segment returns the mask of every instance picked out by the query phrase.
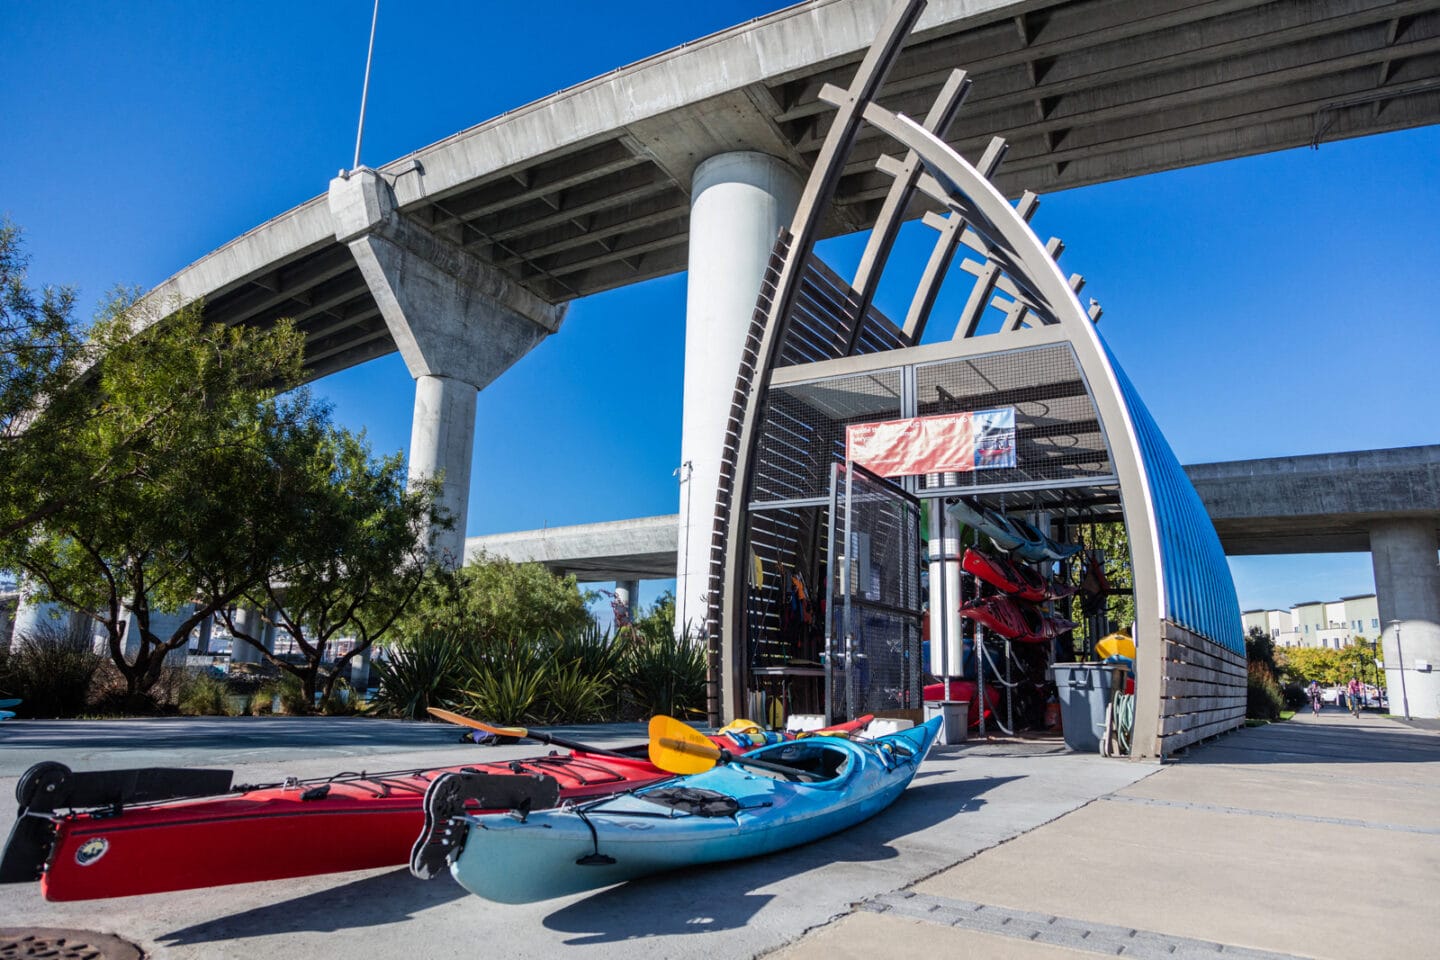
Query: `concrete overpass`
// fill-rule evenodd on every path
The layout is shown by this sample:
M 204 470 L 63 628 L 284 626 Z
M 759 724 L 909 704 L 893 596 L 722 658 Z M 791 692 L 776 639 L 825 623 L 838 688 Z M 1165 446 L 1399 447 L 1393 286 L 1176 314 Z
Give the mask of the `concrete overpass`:
M 978 155 L 994 135 L 1010 145 L 995 182 L 1014 197 L 1024 188 L 1041 193 L 1276 150 L 1434 123 L 1440 120 L 1440 3 L 1366 0 L 1150 0 L 931 0 L 917 33 L 881 93 L 885 105 L 922 115 L 954 66 L 968 70 L 974 90 L 946 137 L 968 156 Z M 667 51 L 508 112 L 379 168 L 403 216 L 442 244 L 471 255 L 545 303 L 554 304 L 686 268 L 693 172 L 708 156 L 758 150 L 807 172 L 829 125 L 830 112 L 818 97 L 825 82 L 844 83 L 869 43 L 891 0 L 812 0 Z M 206 298 L 212 320 L 264 326 L 283 316 L 296 319 L 307 334 L 307 370 L 315 378 L 398 349 L 375 297 L 322 195 L 246 233 L 176 274 L 154 292 L 164 298 Z M 871 226 L 890 184 L 872 165 L 885 144 L 872 137 L 851 161 L 829 232 L 850 232 Z

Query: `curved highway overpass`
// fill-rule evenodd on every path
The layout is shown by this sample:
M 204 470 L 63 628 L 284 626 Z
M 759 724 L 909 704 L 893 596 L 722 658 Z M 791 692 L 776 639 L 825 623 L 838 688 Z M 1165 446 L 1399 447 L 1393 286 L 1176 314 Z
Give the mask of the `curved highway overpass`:
M 1428 124 L 1440 120 L 1440 3 L 1360 0 L 1150 0 L 933 0 L 879 98 L 890 108 L 922 114 L 956 66 L 969 71 L 974 91 L 945 137 L 967 156 L 978 156 L 993 135 L 1006 138 L 1010 148 L 994 180 L 1008 194 L 1051 191 L 1274 150 Z M 547 305 L 685 269 L 693 173 L 707 157 L 739 150 L 767 153 L 806 174 L 831 121 L 819 92 L 828 81 L 844 85 L 884 15 L 890 0 L 813 0 L 672 49 L 484 122 L 380 168 L 404 218 L 439 243 L 464 252 Z M 398 349 L 395 334 L 322 195 L 251 230 L 181 271 L 154 292 L 164 303 L 205 297 L 212 320 L 263 325 L 291 316 L 306 334 L 308 375 L 319 377 Z M 851 232 L 872 224 L 890 184 L 873 166 L 885 143 L 872 137 L 852 156 L 828 232 Z

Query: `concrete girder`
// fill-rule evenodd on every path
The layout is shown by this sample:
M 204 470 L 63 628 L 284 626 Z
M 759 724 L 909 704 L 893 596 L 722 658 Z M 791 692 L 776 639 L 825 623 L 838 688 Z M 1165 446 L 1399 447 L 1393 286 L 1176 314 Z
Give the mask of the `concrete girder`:
M 540 299 L 488 264 L 443 241 L 399 214 L 390 186 L 373 170 L 363 169 L 332 181 L 329 197 L 336 238 L 349 246 L 412 375 L 439 376 L 463 381 L 480 390 L 546 336 L 558 330 L 566 309 Z

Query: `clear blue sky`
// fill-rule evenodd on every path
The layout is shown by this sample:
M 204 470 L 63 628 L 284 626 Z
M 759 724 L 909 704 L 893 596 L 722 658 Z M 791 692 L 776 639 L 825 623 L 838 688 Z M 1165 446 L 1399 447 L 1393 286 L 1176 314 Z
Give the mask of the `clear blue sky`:
M 1106 312 L 1101 327 L 1184 463 L 1436 442 L 1436 358 L 1440 356 L 1440 129 L 1430 128 L 1196 168 L 1047 196 L 1034 226 L 1066 240 L 1065 269 L 1084 273 Z M 242 232 L 324 191 L 331 175 L 351 162 L 370 13 L 369 0 L 200 5 L 154 0 L 146 3 L 0 4 L 0 132 L 0 209 L 26 229 L 34 282 L 76 283 L 88 309 L 116 282 L 149 287 Z M 653 515 L 676 511 L 684 300 L 683 274 L 576 302 L 562 330 L 480 395 L 469 534 Z M 478 3 L 449 0 L 416 7 L 382 0 L 363 161 L 374 166 L 582 80 L 783 6 L 775 2 Z M 1277 606 L 1373 589 L 1368 555 L 1232 560 L 1242 606 Z M 377 451 L 407 446 L 413 387 L 394 354 L 316 384 L 343 424 L 367 428 Z

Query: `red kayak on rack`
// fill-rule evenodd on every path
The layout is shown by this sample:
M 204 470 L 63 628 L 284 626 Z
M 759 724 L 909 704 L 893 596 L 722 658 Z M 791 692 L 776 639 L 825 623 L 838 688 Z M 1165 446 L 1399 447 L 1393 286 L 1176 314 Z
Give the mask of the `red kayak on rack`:
M 1032 633 L 1022 610 L 1024 603 L 1004 594 L 981 598 L 961 606 L 959 612 L 961 616 L 972 620 L 1005 639 L 1017 642 L 1044 642 L 1047 637 Z
M 470 771 L 498 776 L 549 777 L 559 782 L 561 801 L 597 798 L 635 789 L 674 776 L 650 764 L 642 745 L 633 753 L 572 751 L 522 759 L 385 773 L 344 773 L 328 778 L 252 786 L 232 785 L 232 771 L 158 768 L 76 773 L 53 761 L 35 765 L 19 780 L 16 793 L 22 810 L 0 860 L 0 883 L 39 881 L 46 900 L 65 901 L 134 895 L 406 864 L 424 823 L 424 796 L 431 782 L 444 773 Z M 718 736 L 716 741 L 737 754 L 750 747 L 736 739 Z M 871 719 L 867 717 L 826 731 L 853 732 Z
M 962 569 L 999 590 L 1020 599 L 1035 602 L 1059 599 L 1072 595 L 1077 589 L 1072 585 L 1046 580 L 1033 570 L 1006 557 L 994 555 L 972 548 L 967 548 L 962 559 Z

